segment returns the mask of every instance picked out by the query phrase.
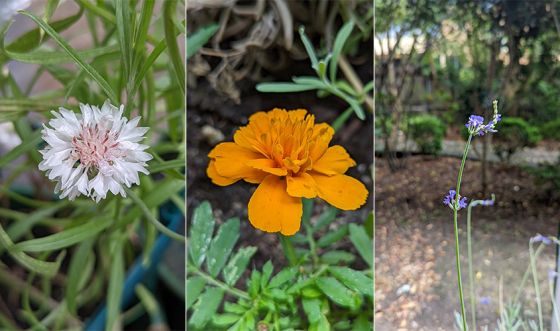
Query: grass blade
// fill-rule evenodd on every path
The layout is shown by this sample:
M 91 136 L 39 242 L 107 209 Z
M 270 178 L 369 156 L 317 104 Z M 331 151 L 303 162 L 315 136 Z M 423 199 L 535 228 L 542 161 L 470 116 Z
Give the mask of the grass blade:
M 351 20 L 345 24 L 338 33 L 335 39 L 332 54 L 332 56 L 329 69 L 330 73 L 330 80 L 334 83 L 336 79 L 336 75 L 338 67 L 338 62 L 344 46 L 354 27 L 354 22 Z
M 22 14 L 29 17 L 36 23 L 67 52 L 67 53 L 83 70 L 87 72 L 90 77 L 99 84 L 99 85 L 111 100 L 114 104 L 118 104 L 118 99 L 110 86 L 107 82 L 92 66 L 85 62 L 79 54 L 49 25 L 33 14 L 23 10 Z
M 163 7 L 164 30 L 167 47 L 169 56 L 173 65 L 174 72 L 176 76 L 178 82 L 184 95 L 185 92 L 185 73 L 182 56 L 180 54 L 178 46 L 176 39 L 176 29 L 173 20 L 175 12 L 177 0 L 169 0 L 164 2 Z

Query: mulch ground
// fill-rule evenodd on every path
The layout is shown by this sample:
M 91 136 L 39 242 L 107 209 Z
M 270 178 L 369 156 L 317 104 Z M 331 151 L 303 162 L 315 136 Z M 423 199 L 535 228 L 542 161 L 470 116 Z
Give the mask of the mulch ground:
M 453 312 L 459 310 L 455 264 L 452 211 L 440 202 L 449 189 L 455 185 L 460 160 L 455 158 L 437 158 L 426 156 L 414 156 L 407 159 L 406 168 L 392 173 L 383 158 L 376 158 L 376 187 L 375 191 L 376 215 L 376 322 L 378 330 L 452 330 L 454 321 Z M 477 306 L 478 327 L 489 325 L 492 330 L 498 315 L 499 307 L 498 284 L 503 283 L 504 302 L 511 299 L 528 265 L 528 240 L 537 233 L 556 236 L 560 219 L 559 202 L 542 187 L 537 185 L 531 175 L 518 168 L 492 164 L 489 169 L 488 198 L 492 192 L 496 195 L 496 205 L 492 207 L 474 207 L 473 212 L 473 252 L 477 286 L 476 301 L 487 301 Z M 481 193 L 480 162 L 468 161 L 465 170 L 461 193 L 470 198 L 484 198 Z M 539 259 L 539 275 L 543 297 L 548 298 L 547 270 L 554 267 L 555 253 L 553 247 L 547 247 Z M 463 279 L 467 300 L 469 299 L 466 257 L 466 210 L 460 213 L 460 227 Z M 527 285 L 522 292 L 527 318 L 535 318 L 534 307 L 534 291 Z M 549 320 L 551 308 L 549 304 L 544 304 L 545 318 Z

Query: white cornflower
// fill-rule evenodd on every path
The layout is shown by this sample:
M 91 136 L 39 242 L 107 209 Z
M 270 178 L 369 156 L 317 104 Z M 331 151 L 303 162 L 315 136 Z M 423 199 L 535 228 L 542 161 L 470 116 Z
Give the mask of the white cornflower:
M 61 192 L 60 199 L 68 196 L 71 201 L 81 194 L 92 197 L 96 202 L 105 198 L 108 191 L 127 197 L 122 184 L 129 188 L 133 184 L 139 184 L 138 171 L 148 175 L 145 162 L 152 159 L 151 155 L 143 151 L 150 146 L 139 144 L 148 130 L 146 127 L 137 127 L 140 117 L 133 118 L 130 122 L 122 115 L 124 106 L 116 107 L 107 102 L 100 109 L 95 106 L 80 104 L 81 114 L 77 114 L 61 107 L 56 111 L 50 112 L 56 117 L 48 122 L 52 128 L 45 127 L 42 131 L 43 138 L 48 144 L 46 148 L 40 151 L 44 159 L 39 165 L 39 169 L 46 172 L 49 179 L 57 182 L 55 193 Z
M 31 4 L 31 0 L 0 0 L 0 26 L 9 21 L 15 14 L 16 16 L 17 11 L 25 9 Z

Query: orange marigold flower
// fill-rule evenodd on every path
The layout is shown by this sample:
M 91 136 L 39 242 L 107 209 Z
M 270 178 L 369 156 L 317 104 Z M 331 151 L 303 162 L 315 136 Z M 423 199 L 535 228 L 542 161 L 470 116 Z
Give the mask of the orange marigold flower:
M 272 111 L 255 113 L 250 117 L 248 125 L 237 130 L 234 135 L 234 142 L 219 143 L 208 155 L 210 159 L 207 174 L 214 183 L 224 187 L 242 179 L 250 183 L 260 184 L 248 203 L 248 217 L 254 227 L 267 232 L 280 232 L 285 235 L 292 235 L 299 231 L 302 213 L 302 205 L 301 198 L 321 198 L 337 208 L 344 210 L 355 210 L 364 204 L 368 195 L 366 187 L 359 181 L 343 173 L 356 164 L 343 147 L 338 145 L 328 147 L 334 133 L 333 128 L 325 123 L 315 124 L 315 117 L 303 109 L 292 110 L 274 109 Z

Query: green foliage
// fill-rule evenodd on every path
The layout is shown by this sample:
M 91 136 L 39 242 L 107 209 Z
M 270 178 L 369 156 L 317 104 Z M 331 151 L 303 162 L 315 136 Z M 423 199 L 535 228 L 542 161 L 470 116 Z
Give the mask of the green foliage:
M 509 161 L 514 153 L 521 148 L 534 146 L 542 139 L 538 129 L 521 118 L 507 117 L 498 123 L 497 128 L 498 132 L 494 136 L 494 149 L 502 161 Z
M 440 152 L 442 148 L 442 144 L 445 134 L 446 129 L 445 125 L 438 117 L 431 115 L 418 115 L 420 116 L 415 116 L 409 119 L 408 130 L 410 136 L 415 142 L 423 153 L 436 154 Z
M 560 158 L 553 164 L 549 164 L 543 165 L 536 167 L 527 167 L 526 170 L 534 176 L 536 185 L 538 185 L 540 189 L 542 196 L 551 201 L 556 201 L 560 196 Z
M 188 239 L 187 283 L 188 299 L 187 303 L 188 317 L 188 327 L 194 330 L 253 330 L 258 327 L 269 330 L 328 330 L 334 328 L 361 330 L 371 329 L 373 294 L 372 269 L 360 271 L 348 266 L 358 258 L 353 253 L 334 250 L 334 246 L 348 233 L 348 227 L 344 227 L 343 236 L 337 235 L 329 239 L 325 249 L 320 249 L 315 237 L 336 220 L 336 209 L 330 208 L 320 215 L 313 226 L 311 220 L 312 200 L 304 200 L 303 222 L 305 229 L 292 237 L 285 237 L 295 248 L 297 265 L 280 268 L 268 260 L 260 269 L 246 270 L 251 258 L 256 252 L 256 248 L 251 246 L 234 249 L 239 235 L 239 219 L 230 219 L 215 229 L 215 222 L 209 202 L 204 202 L 195 209 Z M 373 243 L 363 226 L 351 224 L 350 231 L 351 240 L 361 256 L 365 257 L 368 265 L 374 264 L 371 254 Z M 242 284 L 236 285 L 240 279 Z
M 278 93 L 285 93 L 317 90 L 320 96 L 334 95 L 345 101 L 358 118 L 365 120 L 365 114 L 362 105 L 373 87 L 372 83 L 367 84 L 360 92 L 352 88 L 348 82 L 344 80 L 337 79 L 337 73 L 340 58 L 343 54 L 344 47 L 349 38 L 354 27 L 354 21 L 350 20 L 340 29 L 336 36 L 333 47 L 332 52 L 326 55 L 323 59 L 319 59 L 311 42 L 306 35 L 302 26 L 299 31 L 302 42 L 311 62 L 311 66 L 317 75 L 317 77 L 304 76 L 298 77 L 294 77 L 292 82 L 259 83 L 256 87 L 259 92 Z M 348 111 L 340 116 L 341 120 L 337 121 L 337 126 L 340 127 L 349 116 Z
M 560 118 L 546 123 L 539 129 L 541 133 L 544 138 L 553 139 L 559 141 L 560 141 Z
M 0 286 L 11 290 L 22 306 L 13 308 L 22 314 L 8 318 L 0 311 L 0 329 L 60 330 L 83 328 L 83 312 L 105 304 L 107 309 L 107 329 L 120 329 L 139 317 L 123 318 L 131 315 L 121 311 L 121 299 L 127 270 L 140 254 L 145 266 L 161 262 L 148 260 L 156 237 L 161 232 L 183 243 L 185 238 L 168 229 L 158 220 L 160 207 L 170 201 L 181 202 L 180 191 L 184 189 L 184 145 L 183 138 L 184 94 L 180 88 L 183 58 L 178 51 L 177 40 L 181 41 L 181 5 L 166 4 L 163 17 L 152 14 L 157 1 L 78 1 L 68 8 L 75 11 L 61 18 L 63 1 L 48 0 L 23 12 L 19 19 L 27 21 L 33 29 L 18 36 L 10 22 L 0 29 L 0 66 L 5 68 L 0 79 L 0 122 L 11 121 L 22 143 L 0 157 L 0 172 L 13 172 L 0 185 L 1 208 L 0 219 Z M 147 166 L 153 176 L 140 175 L 141 185 L 128 189 L 126 198 L 109 193 L 106 199 L 98 204 L 87 198 L 57 200 L 50 181 L 43 177 L 34 177 L 29 187 L 14 187 L 14 181 L 20 176 L 29 178 L 29 170 L 35 171 L 42 157 L 38 152 L 41 147 L 41 131 L 36 129 L 37 120 L 26 115 L 36 111 L 44 124 L 53 117 L 48 111 L 62 107 L 76 111 L 80 102 L 99 106 L 107 99 L 117 105 L 124 104 L 127 118 L 142 116 L 140 125 L 151 128 L 143 143 L 151 147 L 147 150 L 155 159 Z M 20 72 L 12 72 L 5 63 L 18 61 L 23 70 L 38 70 L 24 91 L 18 86 Z M 154 299 L 146 289 L 138 289 L 142 303 L 153 314 Z M 90 35 L 86 44 L 80 43 L 80 50 L 65 36 Z M 45 77 L 52 81 L 48 91 L 40 90 L 36 83 Z M 4 40 L 8 30 L 16 37 L 9 43 Z M 24 159 L 23 163 L 13 171 L 13 160 Z M 14 264 L 21 265 L 20 272 L 13 274 Z M 160 140 L 170 139 L 166 147 Z

